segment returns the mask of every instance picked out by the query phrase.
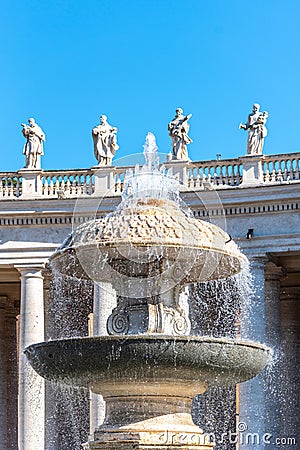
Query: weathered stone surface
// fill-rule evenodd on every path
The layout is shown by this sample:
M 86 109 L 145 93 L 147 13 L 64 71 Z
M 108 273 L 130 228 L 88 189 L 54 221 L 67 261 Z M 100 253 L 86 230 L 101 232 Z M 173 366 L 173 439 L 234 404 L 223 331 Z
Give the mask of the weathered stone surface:
M 118 210 L 104 218 L 88 222 L 78 227 L 69 239 L 65 241 L 59 250 L 53 257 L 53 262 L 59 272 L 82 277 L 89 276 L 97 281 L 112 281 L 111 267 L 116 275 L 147 278 L 161 274 L 162 269 L 168 271 L 167 277 L 178 278 L 178 271 L 186 270 L 183 277 L 186 282 L 228 277 L 240 271 L 245 261 L 245 257 L 239 252 L 238 248 L 227 233 L 214 225 L 204 221 L 198 220 L 186 214 L 177 203 L 167 200 L 140 199 L 130 202 L 123 210 Z
M 267 347 L 257 343 L 235 341 L 223 338 L 217 338 L 186 336 L 173 337 L 154 335 L 142 336 L 102 336 L 90 338 L 79 338 L 51 341 L 30 346 L 26 349 L 26 354 L 35 370 L 48 380 L 56 380 L 66 383 L 84 386 L 90 385 L 95 392 L 102 393 L 104 397 L 112 395 L 112 391 L 121 393 L 125 389 L 134 395 L 142 389 L 145 393 L 155 391 L 158 395 L 169 394 L 171 388 L 176 390 L 176 385 L 180 385 L 181 396 L 194 397 L 199 391 L 199 386 L 205 386 L 210 383 L 235 384 L 251 378 L 261 371 L 269 359 L 270 351 Z M 176 381 L 173 380 L 176 372 Z

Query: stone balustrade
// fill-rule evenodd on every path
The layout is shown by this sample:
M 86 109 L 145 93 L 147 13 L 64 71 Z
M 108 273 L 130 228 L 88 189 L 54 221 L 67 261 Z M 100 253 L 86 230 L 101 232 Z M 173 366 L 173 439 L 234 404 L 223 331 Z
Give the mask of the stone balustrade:
M 61 170 L 43 171 L 41 175 L 41 196 L 46 197 L 75 197 L 83 195 L 91 195 L 94 191 L 94 181 L 93 172 L 88 169 L 79 169 L 77 170 Z
M 265 156 L 263 164 L 264 168 L 264 183 L 289 182 L 295 180 L 299 180 L 300 164 L 300 153 L 290 153 L 288 154 L 283 154 L 269 155 Z
M 242 164 L 237 157 L 236 159 L 222 160 L 213 160 L 194 162 L 188 163 L 188 188 L 192 190 L 205 186 L 205 183 L 211 183 L 216 188 L 220 188 L 230 186 L 239 186 L 242 182 Z
M 211 160 L 183 162 L 179 161 L 171 161 L 164 163 L 168 169 L 172 168 L 175 175 L 182 184 L 182 191 L 210 189 L 226 189 L 239 188 L 261 185 L 300 182 L 300 152 L 295 153 L 256 156 L 245 156 L 223 160 Z M 119 167 L 112 166 L 96 167 L 88 169 L 58 170 L 34 170 L 22 169 L 17 172 L 0 172 L 0 200 L 16 198 L 24 199 L 31 198 L 72 198 L 95 195 L 102 196 L 109 192 L 109 196 L 120 196 L 123 190 L 124 178 L 129 166 Z
M 18 197 L 21 196 L 22 192 L 22 176 L 20 175 L 16 172 L 0 172 L 0 199 L 10 199 L 14 197 Z
M 130 168 L 132 169 L 132 167 L 127 166 L 125 167 L 118 167 L 114 168 L 115 186 L 115 193 L 116 195 L 120 195 L 122 193 L 123 189 L 125 175 L 127 170 Z

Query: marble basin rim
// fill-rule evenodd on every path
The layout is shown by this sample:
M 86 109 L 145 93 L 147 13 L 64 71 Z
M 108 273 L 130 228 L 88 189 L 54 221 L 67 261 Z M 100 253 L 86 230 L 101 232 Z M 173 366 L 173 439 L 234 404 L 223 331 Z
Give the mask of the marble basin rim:
M 52 266 L 61 274 L 83 278 L 91 278 L 97 281 L 107 281 L 117 276 L 141 277 L 158 276 L 173 277 L 172 268 L 185 267 L 185 282 L 202 281 L 213 279 L 226 278 L 241 271 L 247 262 L 246 258 L 240 251 L 229 235 L 216 225 L 187 215 L 176 202 L 163 199 L 137 199 L 129 206 L 125 204 L 112 213 L 102 218 L 96 218 L 78 226 L 55 253 L 50 258 Z
M 136 395 L 179 395 L 188 399 L 203 392 L 211 385 L 233 385 L 255 377 L 271 359 L 272 350 L 264 345 L 248 341 L 237 341 L 232 339 L 194 336 L 167 336 L 159 335 L 102 336 L 64 339 L 30 345 L 24 351 L 31 365 L 38 374 L 48 380 L 69 385 L 90 387 L 93 392 L 101 394 L 105 397 Z

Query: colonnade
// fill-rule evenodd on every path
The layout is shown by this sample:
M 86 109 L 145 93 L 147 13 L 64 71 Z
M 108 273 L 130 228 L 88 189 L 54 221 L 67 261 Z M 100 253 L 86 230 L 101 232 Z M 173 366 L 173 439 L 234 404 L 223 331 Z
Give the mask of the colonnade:
M 249 339 L 264 342 L 278 350 L 276 355 L 278 362 L 273 365 L 271 372 L 266 371 L 261 375 L 250 381 L 240 385 L 238 422 L 246 424 L 248 433 L 256 433 L 261 439 L 255 448 L 263 450 L 278 447 L 273 439 L 274 446 L 263 441 L 262 437 L 266 434 L 271 434 L 274 438 L 280 436 L 293 437 L 299 425 L 297 406 L 294 401 L 299 380 L 299 376 L 295 367 L 297 355 L 299 351 L 299 318 L 294 313 L 299 307 L 299 288 L 281 287 L 282 269 L 269 261 L 267 256 L 252 258 L 251 265 L 255 288 L 251 316 L 242 320 L 242 331 Z M 45 437 L 45 424 L 47 420 L 45 409 L 45 381 L 31 369 L 24 356 L 23 351 L 26 346 L 45 340 L 44 321 L 45 308 L 43 291 L 45 287 L 43 264 L 14 265 L 20 274 L 21 287 L 20 304 L 20 314 L 16 323 L 16 311 L 10 305 L 6 296 L 0 296 L 0 397 L 1 401 L 0 416 L 0 450 L 17 450 L 16 438 L 18 433 L 18 450 L 58 450 L 53 446 L 49 446 Z M 92 334 L 97 335 L 106 335 L 106 319 L 116 304 L 116 296 L 110 285 L 95 283 L 93 291 L 93 325 Z M 99 396 L 92 395 L 90 401 L 90 423 L 92 432 L 103 420 L 103 402 Z M 243 450 L 253 449 L 252 442 L 243 442 Z M 18 425 L 15 412 L 18 397 Z M 18 359 L 16 354 L 17 342 L 19 351 Z M 16 390 L 18 384 L 18 396 Z
M 282 289 L 281 281 L 284 276 L 282 268 L 269 261 L 267 256 L 251 258 L 251 272 L 253 276 L 254 290 L 250 315 L 242 318 L 242 333 L 252 340 L 264 343 L 273 349 L 273 360 L 269 367 L 256 377 L 246 383 L 241 384 L 239 388 L 239 412 L 237 432 L 240 436 L 243 450 L 252 450 L 254 443 L 257 450 L 279 448 L 280 442 L 296 442 L 296 436 L 299 429 L 299 417 L 296 398 L 298 394 L 299 378 L 296 361 L 299 354 L 299 287 L 296 288 L 293 296 L 293 288 Z

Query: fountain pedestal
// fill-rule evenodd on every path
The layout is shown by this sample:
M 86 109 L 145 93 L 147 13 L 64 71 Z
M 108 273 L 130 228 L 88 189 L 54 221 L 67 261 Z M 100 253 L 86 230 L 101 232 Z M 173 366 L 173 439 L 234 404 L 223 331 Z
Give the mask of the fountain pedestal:
M 161 450 L 165 449 L 169 450 L 181 448 L 188 449 L 207 450 L 211 449 L 214 445 L 198 426 L 193 423 L 190 415 L 191 403 L 191 398 L 156 396 L 137 396 L 135 397 L 106 399 L 106 419 L 103 425 L 96 430 L 94 434 L 94 440 L 84 445 L 85 450 L 121 449 L 126 450 L 140 449 L 149 450 Z

